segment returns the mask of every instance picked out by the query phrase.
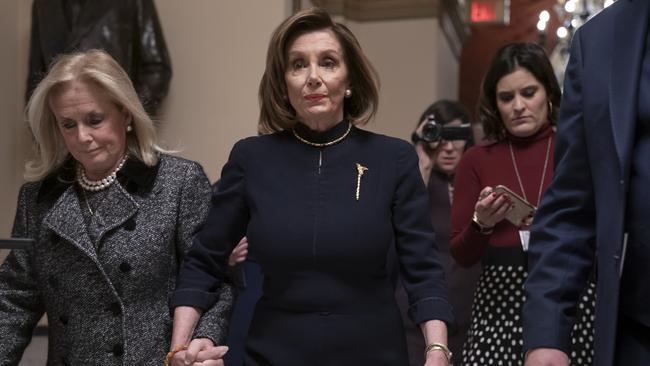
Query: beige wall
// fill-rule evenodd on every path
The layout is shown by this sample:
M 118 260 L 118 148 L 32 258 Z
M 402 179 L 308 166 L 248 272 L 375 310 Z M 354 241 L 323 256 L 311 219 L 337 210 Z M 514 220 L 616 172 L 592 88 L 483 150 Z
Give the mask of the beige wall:
M 271 31 L 290 14 L 290 0 L 228 1 L 203 0 L 199 1 L 157 0 L 156 2 L 170 52 L 174 71 L 171 90 L 164 109 L 161 135 L 168 147 L 175 148 L 180 147 L 181 155 L 201 162 L 212 182 L 216 180 L 232 146 L 237 140 L 256 133 L 258 113 L 257 92 L 258 84 L 264 69 L 266 50 Z
M 398 20 L 362 23 L 352 22 L 347 23 L 358 38 L 365 52 L 378 71 L 381 79 L 381 96 L 378 115 L 374 123 L 369 124 L 367 128 L 374 131 L 401 138 L 408 139 L 422 112 L 435 100 L 443 98 L 456 98 L 457 88 L 458 65 L 451 52 L 438 25 L 437 19 L 427 18 L 428 19 Z
M 2 0 L 0 4 L 0 45 L 3 55 L 0 59 L 0 90 L 0 121 L 3 133 L 0 134 L 0 186 L 0 203 L 2 204 L 0 212 L 0 237 L 9 237 L 14 216 L 17 193 L 22 182 L 22 168 L 24 163 L 23 152 L 25 144 L 29 141 L 26 133 L 27 129 L 22 112 L 24 105 L 23 101 L 29 31 L 29 14 L 30 2 L 21 0 Z M 4 259 L 5 253 L 0 250 L 0 263 Z
M 263 70 L 267 42 L 274 27 L 290 13 L 292 0 L 264 0 L 250 1 L 228 0 L 155 0 L 171 55 L 174 72 L 170 93 L 162 110 L 161 135 L 168 147 L 181 149 L 180 155 L 202 162 L 211 180 L 216 180 L 234 142 L 243 137 L 255 134 L 258 114 L 257 93 L 258 82 Z M 435 19 L 360 23 L 348 22 L 379 72 L 382 82 L 380 108 L 376 121 L 368 125 L 368 129 L 407 139 L 417 119 L 427 105 L 439 98 L 454 98 L 457 94 L 457 63 L 446 44 Z M 6 56 L 0 57 L 0 82 L 11 87 L 0 88 L 0 109 L 6 134 L 0 134 L 0 170 L 8 173 L 0 175 L 0 198 L 4 204 L 0 214 L 0 236 L 8 236 L 14 213 L 16 196 L 20 184 L 25 155 L 29 147 L 21 112 L 27 61 L 31 2 L 23 0 L 2 0 L 0 4 L 0 46 Z
M 0 215 L 0 232 L 8 233 L 13 215 L 13 209 L 15 205 L 14 178 L 16 156 L 15 147 L 13 142 L 17 124 L 16 113 L 18 109 L 16 92 L 15 87 L 18 81 L 16 77 L 16 69 L 18 61 L 16 56 L 18 45 L 17 30 L 18 1 L 7 1 L 0 2 L 0 14 L 6 15 L 0 22 L 0 47 L 3 51 L 4 56 L 0 58 L 0 85 L 6 86 L 0 89 L 0 108 L 3 127 L 0 136 L 0 171 L 5 173 L 0 175 L 0 186 L 9 189 L 0 189 L 0 202 L 4 202 Z

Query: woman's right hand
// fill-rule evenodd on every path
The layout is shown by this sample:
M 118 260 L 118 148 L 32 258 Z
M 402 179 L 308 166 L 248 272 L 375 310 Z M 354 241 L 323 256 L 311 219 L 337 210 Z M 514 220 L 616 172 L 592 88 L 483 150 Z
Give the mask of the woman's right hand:
M 505 218 L 507 213 L 514 207 L 508 196 L 503 194 L 499 195 L 493 191 L 492 187 L 487 186 L 483 188 L 475 205 L 476 218 L 481 226 L 488 227 L 493 227 Z

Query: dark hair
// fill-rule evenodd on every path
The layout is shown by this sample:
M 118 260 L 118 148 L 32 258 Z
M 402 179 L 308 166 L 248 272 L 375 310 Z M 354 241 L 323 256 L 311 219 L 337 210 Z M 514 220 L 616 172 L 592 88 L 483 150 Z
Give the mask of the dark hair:
M 430 115 L 434 115 L 436 119 L 436 122 L 444 125 L 454 120 L 459 119 L 463 124 L 470 123 L 469 114 L 462 104 L 456 101 L 448 100 L 440 100 L 430 105 L 423 113 L 418 121 L 416 128 Z
M 468 111 L 460 102 L 449 100 L 444 100 L 444 99 L 435 102 L 428 107 L 421 115 L 416 125 L 416 130 L 420 125 L 429 115 L 433 115 L 437 123 L 444 125 L 455 120 L 460 120 L 462 124 L 470 124 L 470 117 Z M 466 144 L 466 149 L 473 145 L 473 139 L 471 135 Z
M 539 45 L 532 43 L 511 43 L 498 50 L 492 60 L 489 68 L 482 82 L 478 113 L 479 120 L 483 125 L 486 138 L 500 140 L 505 137 L 505 126 L 499 113 L 496 100 L 496 86 L 501 78 L 513 72 L 518 68 L 523 68 L 528 71 L 544 86 L 549 102 L 548 118 L 552 124 L 555 124 L 560 105 L 561 91 L 552 67 L 544 49 Z
M 344 100 L 344 116 L 351 122 L 358 125 L 365 124 L 375 115 L 378 105 L 379 78 L 376 71 L 364 54 L 357 39 L 346 26 L 333 21 L 326 11 L 316 8 L 312 8 L 298 12 L 281 23 L 272 35 L 267 52 L 266 67 L 260 83 L 259 90 L 260 113 L 258 130 L 266 132 L 279 131 L 293 127 L 296 122 L 296 114 L 287 96 L 287 88 L 285 78 L 288 46 L 299 36 L 313 31 L 327 29 L 332 31 L 341 45 L 345 63 L 348 69 L 348 77 L 352 95 Z

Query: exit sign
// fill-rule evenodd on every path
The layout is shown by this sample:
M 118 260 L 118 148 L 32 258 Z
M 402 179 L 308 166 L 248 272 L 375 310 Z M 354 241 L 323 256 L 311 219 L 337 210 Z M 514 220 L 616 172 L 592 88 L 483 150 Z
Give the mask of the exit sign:
M 497 24 L 507 25 L 509 22 L 509 14 L 510 0 L 469 0 L 467 3 L 467 14 L 466 19 L 468 24 L 472 25 Z

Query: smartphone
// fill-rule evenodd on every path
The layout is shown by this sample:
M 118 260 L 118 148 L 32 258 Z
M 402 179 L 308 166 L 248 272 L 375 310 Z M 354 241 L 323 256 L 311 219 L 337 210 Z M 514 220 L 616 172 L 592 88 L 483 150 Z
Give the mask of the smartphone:
M 505 195 L 509 197 L 514 206 L 514 208 L 509 211 L 506 216 L 507 220 L 517 227 L 520 227 L 524 219 L 533 215 L 536 211 L 536 207 L 528 202 L 526 200 L 515 193 L 507 187 L 502 185 L 498 185 L 492 190 L 499 195 Z

